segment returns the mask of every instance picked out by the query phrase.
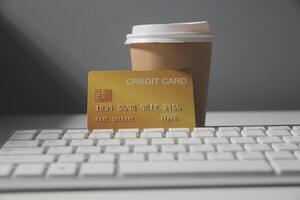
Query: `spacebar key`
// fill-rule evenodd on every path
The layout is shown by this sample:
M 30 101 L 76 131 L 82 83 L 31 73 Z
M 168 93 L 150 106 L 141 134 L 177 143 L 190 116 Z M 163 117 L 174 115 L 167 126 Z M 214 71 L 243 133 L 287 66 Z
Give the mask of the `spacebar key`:
M 231 173 L 229 174 L 257 173 L 268 173 L 272 172 L 272 169 L 267 162 L 263 160 L 257 161 L 198 161 L 182 162 L 178 161 L 164 162 L 136 162 L 120 163 L 119 170 L 119 175 L 150 175 L 157 174 L 161 175 L 166 174 L 207 174 L 211 173 L 216 174 L 216 173 L 220 174 L 224 174 Z

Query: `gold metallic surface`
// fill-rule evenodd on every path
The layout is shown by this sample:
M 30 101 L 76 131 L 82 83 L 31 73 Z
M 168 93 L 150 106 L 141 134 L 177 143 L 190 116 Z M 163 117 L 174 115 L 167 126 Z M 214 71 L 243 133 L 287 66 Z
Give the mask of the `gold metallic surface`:
M 195 127 L 195 118 L 193 88 L 192 75 L 190 71 L 176 70 L 162 70 L 158 71 L 98 71 L 90 72 L 88 79 L 88 130 L 94 129 L 109 128 L 117 129 L 122 128 L 150 128 L 161 127 L 165 128 L 174 127 Z

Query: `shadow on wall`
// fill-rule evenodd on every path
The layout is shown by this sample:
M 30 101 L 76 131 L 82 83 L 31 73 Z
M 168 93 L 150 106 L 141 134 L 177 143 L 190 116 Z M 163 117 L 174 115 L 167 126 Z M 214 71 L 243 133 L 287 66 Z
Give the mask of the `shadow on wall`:
M 0 99 L 0 115 L 19 114 L 44 114 L 67 113 L 85 112 L 85 103 L 80 100 L 81 98 L 76 97 L 76 91 L 80 94 L 84 94 L 86 93 L 74 79 L 60 68 L 60 67 L 31 42 L 26 36 L 19 31 L 2 16 L 0 14 L 0 88 L 1 92 Z M 65 85 L 71 85 L 72 91 L 67 90 Z

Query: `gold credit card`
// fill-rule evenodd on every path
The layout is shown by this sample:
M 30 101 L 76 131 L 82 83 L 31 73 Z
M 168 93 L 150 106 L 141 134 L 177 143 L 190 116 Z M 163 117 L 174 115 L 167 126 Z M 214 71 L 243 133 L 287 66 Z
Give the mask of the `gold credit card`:
M 88 116 L 88 130 L 107 128 L 117 129 L 122 128 L 151 128 L 188 127 L 195 127 L 195 116 L 192 77 L 191 71 L 169 70 L 164 70 L 162 71 L 93 71 L 89 73 L 88 82 L 88 106 L 87 110 Z

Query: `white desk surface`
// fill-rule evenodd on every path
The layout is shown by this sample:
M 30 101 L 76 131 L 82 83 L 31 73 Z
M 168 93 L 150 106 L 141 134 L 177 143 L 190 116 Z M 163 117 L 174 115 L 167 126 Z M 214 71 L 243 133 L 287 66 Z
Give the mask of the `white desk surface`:
M 80 199 L 103 200 L 114 200 L 127 199 L 131 200 L 178 199 L 207 199 L 211 200 L 218 199 L 228 200 L 241 199 L 245 200 L 256 199 L 265 199 L 279 200 L 286 199 L 291 200 L 295 199 L 300 200 L 300 187 L 232 187 L 230 188 L 196 188 L 176 189 L 126 190 L 87 191 L 57 192 L 13 193 L 0 194 L 0 200 L 5 199 L 41 199 L 45 200 L 50 199 L 70 199 L 75 200 Z M 206 126 L 223 125 L 249 125 L 272 124 L 300 124 L 300 111 L 249 111 L 245 112 L 240 111 L 236 112 L 208 112 Z M 0 140 L 7 137 L 8 131 L 12 129 L 25 128 L 82 128 L 86 126 L 86 114 L 79 114 L 77 115 L 60 115 L 16 116 L 0 116 Z
M 289 123 L 291 124 L 300 123 L 300 111 L 234 111 L 230 112 L 226 111 L 220 112 L 212 111 L 207 113 L 206 122 L 206 126 L 223 125 L 241 125 L 274 124 L 280 124 Z M 42 115 L 8 116 L 0 116 L 0 128 L 31 128 L 35 127 L 44 128 L 82 128 L 86 126 L 86 114 L 74 114 L 72 115 Z

